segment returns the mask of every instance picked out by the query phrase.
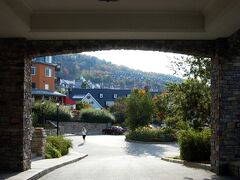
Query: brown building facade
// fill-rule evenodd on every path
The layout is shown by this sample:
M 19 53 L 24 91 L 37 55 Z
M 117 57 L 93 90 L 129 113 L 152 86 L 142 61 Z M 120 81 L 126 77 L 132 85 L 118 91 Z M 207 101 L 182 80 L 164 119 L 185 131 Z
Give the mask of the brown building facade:
M 46 90 L 55 91 L 55 81 L 54 77 L 55 73 L 55 65 L 49 63 L 35 62 L 33 60 L 31 69 L 32 85 L 32 89 L 41 89 Z

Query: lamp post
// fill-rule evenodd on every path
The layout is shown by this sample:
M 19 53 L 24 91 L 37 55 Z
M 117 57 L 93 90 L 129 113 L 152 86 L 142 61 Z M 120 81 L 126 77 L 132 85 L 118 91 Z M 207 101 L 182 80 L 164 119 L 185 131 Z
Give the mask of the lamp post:
M 57 137 L 59 134 L 59 105 L 61 104 L 57 103 L 56 102 L 57 110 Z
M 44 124 L 45 123 L 44 118 L 44 106 L 45 102 L 43 100 L 41 104 L 42 110 L 41 115 L 42 119 L 41 117 L 41 123 Z

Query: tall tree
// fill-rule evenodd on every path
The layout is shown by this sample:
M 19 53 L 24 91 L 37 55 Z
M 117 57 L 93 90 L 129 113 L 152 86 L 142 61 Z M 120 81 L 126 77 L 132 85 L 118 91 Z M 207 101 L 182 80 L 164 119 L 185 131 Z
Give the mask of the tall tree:
M 198 79 L 207 83 L 211 82 L 210 81 L 211 60 L 210 58 L 206 58 L 197 56 L 183 56 L 180 58 L 176 58 L 176 56 L 172 62 L 172 68 L 174 72 L 175 75 L 180 75 L 184 77 L 185 78 L 189 78 Z
M 127 99 L 126 104 L 127 104 L 126 113 L 127 117 L 126 121 L 128 125 L 131 130 L 134 130 L 139 127 L 142 127 L 148 124 L 151 120 L 153 112 L 153 107 L 152 98 L 150 93 L 145 91 L 145 90 L 134 89 L 130 95 Z
M 161 93 L 163 94 L 159 94 L 153 97 L 154 111 L 154 119 L 159 122 L 161 122 L 166 118 L 169 113 L 169 106 L 168 108 L 169 97 L 168 93 Z
M 204 83 L 204 81 L 202 81 L 195 79 L 188 79 L 183 82 L 184 83 L 178 84 L 172 84 L 168 86 L 168 91 L 171 97 L 172 102 L 171 103 L 171 107 L 173 114 L 172 114 L 175 119 L 178 120 L 180 119 L 189 124 L 189 126 L 195 129 L 198 129 L 209 124 L 210 120 L 210 104 L 211 100 L 210 95 L 210 89 L 208 84 Z
M 177 59 L 177 58 L 172 62 L 175 72 L 175 74 L 182 75 L 186 80 L 179 84 L 168 84 L 167 89 L 168 93 L 171 98 L 169 103 L 170 105 L 171 113 L 166 120 L 167 124 L 175 125 L 181 121 L 186 122 L 189 126 L 195 128 L 193 129 L 198 129 L 209 124 L 210 118 L 210 105 L 211 101 L 210 90 L 210 69 L 211 59 L 207 58 L 199 57 L 188 56 L 184 57 Z

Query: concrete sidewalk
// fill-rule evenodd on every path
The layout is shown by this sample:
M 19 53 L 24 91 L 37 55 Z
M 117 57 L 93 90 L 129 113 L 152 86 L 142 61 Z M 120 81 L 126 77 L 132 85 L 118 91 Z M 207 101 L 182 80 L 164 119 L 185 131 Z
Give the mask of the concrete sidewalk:
M 34 180 L 39 178 L 56 169 L 68 164 L 73 163 L 80 160 L 81 159 L 86 157 L 87 155 L 88 154 L 84 154 L 77 152 L 76 152 L 71 149 L 68 155 L 66 155 L 60 158 L 50 159 L 44 159 L 33 161 L 32 160 L 31 169 L 28 170 L 23 172 L 17 173 L 0 174 L 0 179 L 15 180 Z

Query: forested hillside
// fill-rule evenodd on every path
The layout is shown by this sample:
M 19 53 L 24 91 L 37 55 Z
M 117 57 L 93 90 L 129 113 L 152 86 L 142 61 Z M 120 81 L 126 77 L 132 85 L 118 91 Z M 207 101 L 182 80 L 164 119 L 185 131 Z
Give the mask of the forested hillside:
M 78 79 L 82 76 L 87 80 L 89 80 L 95 84 L 100 84 L 102 88 L 130 88 L 135 87 L 142 88 L 146 86 L 153 90 L 162 91 L 166 83 L 173 82 L 175 83 L 183 81 L 179 78 L 174 76 L 156 73 L 139 71 L 140 70 L 134 70 L 124 66 L 119 66 L 99 59 L 95 57 L 79 54 L 73 54 L 69 55 L 61 55 L 53 57 L 53 63 L 61 63 L 61 71 L 57 73 L 57 76 L 63 79 L 71 80 Z

